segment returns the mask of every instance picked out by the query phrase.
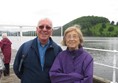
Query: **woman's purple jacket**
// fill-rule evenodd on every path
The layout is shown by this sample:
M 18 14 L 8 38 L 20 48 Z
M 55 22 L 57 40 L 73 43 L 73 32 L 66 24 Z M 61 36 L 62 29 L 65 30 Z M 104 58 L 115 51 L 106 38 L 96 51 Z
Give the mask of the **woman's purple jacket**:
M 81 46 L 80 49 L 73 51 L 69 51 L 68 49 L 64 51 L 63 51 L 60 53 L 59 54 L 56 58 L 49 73 L 50 74 L 50 78 L 52 83 L 93 83 L 93 59 L 89 53 L 85 51 Z

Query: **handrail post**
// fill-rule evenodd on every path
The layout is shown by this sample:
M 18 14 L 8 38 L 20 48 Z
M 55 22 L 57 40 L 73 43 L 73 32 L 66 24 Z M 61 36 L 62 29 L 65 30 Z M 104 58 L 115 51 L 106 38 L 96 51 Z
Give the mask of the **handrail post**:
M 61 39 L 63 39 L 63 26 L 61 26 Z
M 20 41 L 21 43 L 23 38 L 22 37 L 22 26 L 20 26 Z
M 113 63 L 113 75 L 112 82 L 110 83 L 117 83 L 116 80 L 116 68 L 115 70 L 116 66 L 116 50 L 114 50 Z

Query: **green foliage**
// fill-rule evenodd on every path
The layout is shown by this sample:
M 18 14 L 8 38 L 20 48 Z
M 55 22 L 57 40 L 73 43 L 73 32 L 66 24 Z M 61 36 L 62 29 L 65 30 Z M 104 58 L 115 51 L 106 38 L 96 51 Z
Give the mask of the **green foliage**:
M 96 36 L 105 37 L 117 37 L 118 35 L 117 36 L 118 32 L 118 26 L 112 25 L 110 23 L 106 23 L 106 28 L 102 28 L 101 25 L 102 27 L 102 23 L 100 23 L 96 25 L 91 28 L 92 34 L 93 32 L 92 36 Z
M 28 32 L 23 32 L 23 36 L 36 36 L 36 32 L 34 31 L 26 31 Z
M 112 32 L 114 29 L 114 27 L 109 27 L 108 30 L 110 32 Z
M 118 21 L 115 26 L 114 22 L 113 20 L 110 24 L 110 22 L 107 18 L 103 17 L 93 16 L 84 16 L 79 18 L 78 18 L 71 21 L 63 26 L 63 32 L 69 27 L 75 24 L 79 24 L 82 28 L 81 29 L 84 36 L 92 36 L 107 37 L 117 37 L 118 35 Z M 55 36 L 61 36 L 61 27 L 58 27 L 58 29 L 54 30 L 52 35 Z M 36 35 L 35 31 L 26 31 L 28 32 L 24 32 L 23 35 L 26 36 L 32 36 L 30 35 L 36 36 Z M 17 34 L 17 35 L 21 35 L 19 34 L 21 33 Z M 16 34 L 15 32 L 14 34 Z
M 92 36 L 107 37 L 114 37 L 118 36 L 118 21 L 115 26 L 114 24 L 114 22 L 113 20 L 110 24 L 110 22 L 107 18 L 103 17 L 93 16 L 85 16 L 81 17 L 71 21 L 63 26 L 63 31 L 64 31 L 69 27 L 75 24 L 79 24 L 82 28 L 81 29 L 83 33 L 84 36 Z M 61 29 L 59 29 L 61 28 L 57 29 L 55 34 L 53 35 L 57 34 L 56 35 L 60 36 L 61 33 L 60 32 Z
M 116 24 L 118 27 L 118 22 Z
M 102 28 L 106 28 L 106 24 L 104 23 L 102 23 Z
M 113 22 L 112 20 L 111 25 L 114 25 L 114 21 Z
M 82 28 L 89 28 L 99 23 L 106 23 L 110 21 L 107 19 L 108 18 L 94 16 L 85 16 L 78 18 L 64 25 L 63 28 L 66 28 L 75 24 L 78 24 L 82 26 Z

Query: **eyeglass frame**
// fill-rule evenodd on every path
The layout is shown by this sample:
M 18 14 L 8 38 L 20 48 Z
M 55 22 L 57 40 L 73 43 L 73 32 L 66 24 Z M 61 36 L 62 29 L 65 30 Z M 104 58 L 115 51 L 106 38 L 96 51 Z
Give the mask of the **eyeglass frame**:
M 41 25 L 37 27 L 42 30 L 45 28 L 47 30 L 51 30 L 53 28 L 48 25 Z
M 79 39 L 79 36 L 77 35 L 71 35 L 67 36 L 66 34 L 65 38 L 69 40 L 73 38 L 74 39 Z

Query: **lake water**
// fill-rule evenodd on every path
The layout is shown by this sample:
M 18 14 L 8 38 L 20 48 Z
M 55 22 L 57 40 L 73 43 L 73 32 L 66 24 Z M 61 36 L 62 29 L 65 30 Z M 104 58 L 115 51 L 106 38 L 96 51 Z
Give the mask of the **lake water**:
M 118 52 L 118 38 L 114 37 L 86 37 L 84 38 L 84 42 L 83 46 L 89 48 L 105 49 L 108 50 L 117 50 Z M 107 52 L 95 51 L 87 50 L 92 56 L 94 59 L 94 61 L 99 63 L 106 64 L 112 66 L 113 64 L 113 57 L 114 53 Z M 112 81 L 112 76 L 113 72 L 112 70 L 114 69 L 106 67 L 97 65 L 94 65 L 94 75 L 96 75 Z M 10 37 L 8 38 L 12 41 L 13 45 L 12 43 L 12 48 L 17 50 L 22 43 L 34 38 L 36 37 L 21 37 L 23 38 L 19 37 Z M 61 45 L 60 42 L 62 41 L 62 37 L 53 37 L 53 40 L 60 45 Z M 116 70 L 117 81 L 118 83 L 118 70 Z M 117 62 L 118 63 L 118 53 L 116 53 L 116 57 L 117 56 L 116 58 Z M 61 47 L 64 49 L 67 47 Z M 117 65 L 116 63 L 117 67 L 118 67 L 118 64 Z
M 110 38 L 101 37 L 103 38 L 99 37 L 86 37 L 85 40 L 84 45 L 85 47 L 94 48 L 100 49 L 111 50 L 117 50 L 118 52 L 118 38 L 114 37 Z M 115 53 L 116 56 L 116 62 L 117 60 L 116 65 L 118 68 L 118 53 L 104 52 L 98 51 L 94 51 L 88 50 L 86 51 L 90 52 L 94 59 L 94 61 L 100 63 L 108 65 L 113 66 L 113 57 Z M 98 76 L 102 77 L 106 79 L 108 79 L 112 81 L 113 69 L 111 68 L 106 67 L 97 65 L 94 65 L 94 74 Z M 116 70 L 116 79 L 118 83 L 118 70 Z

